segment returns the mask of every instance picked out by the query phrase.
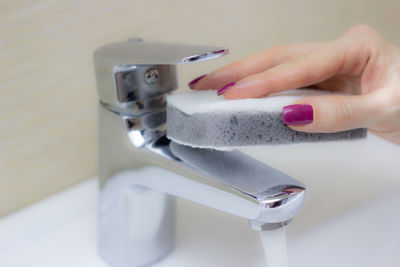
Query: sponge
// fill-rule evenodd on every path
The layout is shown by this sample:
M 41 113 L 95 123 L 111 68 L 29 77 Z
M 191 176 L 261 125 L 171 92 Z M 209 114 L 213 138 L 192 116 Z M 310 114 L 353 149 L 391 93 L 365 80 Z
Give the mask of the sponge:
M 305 133 L 294 131 L 282 122 L 282 106 L 289 105 L 301 97 L 314 95 L 329 94 L 325 91 L 309 89 L 298 89 L 272 94 L 264 98 L 228 100 L 221 96 L 217 96 L 216 92 L 211 90 L 201 91 L 193 91 L 169 95 L 167 101 L 167 136 L 172 140 L 178 143 L 195 147 L 219 149 L 223 150 L 243 146 L 286 144 L 294 143 L 366 138 L 367 129 L 357 129 L 333 133 Z

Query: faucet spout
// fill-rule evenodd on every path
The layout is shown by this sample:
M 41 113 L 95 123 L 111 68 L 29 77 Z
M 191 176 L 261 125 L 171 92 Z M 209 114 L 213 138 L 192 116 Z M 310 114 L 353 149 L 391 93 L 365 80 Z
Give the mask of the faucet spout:
M 183 166 L 204 175 L 204 181 L 210 181 L 230 189 L 242 198 L 247 199 L 256 205 L 258 212 L 257 217 L 251 217 L 241 216 L 249 219 L 251 228 L 255 230 L 273 229 L 287 224 L 300 210 L 304 201 L 305 193 L 305 186 L 301 183 L 293 178 L 245 154 L 235 150 L 227 151 L 191 147 L 171 141 L 163 134 L 157 141 L 148 143 L 145 148 L 151 151 Z M 230 211 L 225 210 L 226 212 L 240 216 L 235 209 L 240 210 L 239 206 L 231 205 Z M 199 203 L 195 197 L 184 198 Z M 219 209 L 217 199 L 212 207 Z M 190 172 L 186 172 L 185 177 L 191 177 Z M 132 143 L 136 143 L 133 136 L 131 139 Z M 178 196 L 176 193 L 172 195 Z
M 304 200 L 305 188 L 303 184 L 283 173 L 238 151 L 221 151 L 210 149 L 195 148 L 171 142 L 170 147 L 171 151 L 184 163 L 201 173 L 205 174 L 208 179 L 212 179 L 239 192 L 244 196 L 248 196 L 256 202 L 259 212 L 257 217 L 247 219 L 271 224 L 284 223 L 290 220 L 297 214 L 301 207 Z

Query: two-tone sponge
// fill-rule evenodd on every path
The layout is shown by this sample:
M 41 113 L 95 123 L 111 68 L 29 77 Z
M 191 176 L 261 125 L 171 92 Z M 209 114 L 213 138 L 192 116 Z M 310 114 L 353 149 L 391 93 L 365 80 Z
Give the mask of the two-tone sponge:
M 333 133 L 305 133 L 294 131 L 284 124 L 282 118 L 282 108 L 305 96 L 327 94 L 327 92 L 308 89 L 299 89 L 273 94 L 263 98 L 259 98 L 232 100 L 227 100 L 222 96 L 217 96 L 215 91 L 191 91 L 168 96 L 167 117 L 167 134 L 170 139 L 178 143 L 195 147 L 221 149 L 230 149 L 234 147 L 273 144 L 282 144 L 350 139 L 357 139 L 366 137 L 367 129 L 357 129 Z

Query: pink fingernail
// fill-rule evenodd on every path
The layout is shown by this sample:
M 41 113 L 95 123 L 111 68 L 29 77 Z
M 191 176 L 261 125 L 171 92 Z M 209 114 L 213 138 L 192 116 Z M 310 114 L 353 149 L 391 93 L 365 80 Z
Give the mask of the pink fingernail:
M 193 80 L 188 84 L 191 89 L 194 89 L 194 87 L 197 83 L 198 82 L 202 79 L 207 76 L 206 74 L 201 76 L 200 76 Z
M 236 82 L 232 82 L 230 83 L 229 83 L 225 85 L 217 91 L 217 94 L 218 96 L 223 94 L 225 92 L 230 88 L 236 84 Z
M 284 123 L 288 125 L 302 125 L 309 124 L 313 122 L 313 109 L 311 105 L 297 104 L 293 104 L 295 105 L 290 105 L 283 107 L 283 109 L 282 114 Z

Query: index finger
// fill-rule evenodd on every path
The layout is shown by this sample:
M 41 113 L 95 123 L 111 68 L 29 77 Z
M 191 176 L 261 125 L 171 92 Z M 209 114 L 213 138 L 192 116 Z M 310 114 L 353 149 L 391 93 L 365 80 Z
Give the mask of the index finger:
M 369 48 L 360 42 L 355 43 L 342 39 L 338 39 L 329 43 L 302 56 L 295 60 L 274 67 L 260 73 L 249 76 L 239 81 L 222 94 L 228 99 L 251 98 L 264 96 L 274 92 L 289 90 L 304 87 L 321 82 L 337 74 L 352 74 L 357 75 L 361 74 L 367 63 L 370 55 Z
M 261 53 L 250 56 L 216 70 L 206 76 L 197 82 L 193 87 L 193 89 L 197 90 L 218 89 L 227 83 L 238 81 L 246 77 L 266 70 L 272 67 L 294 59 L 320 46 L 320 43 L 298 43 L 284 46 L 276 46 Z

